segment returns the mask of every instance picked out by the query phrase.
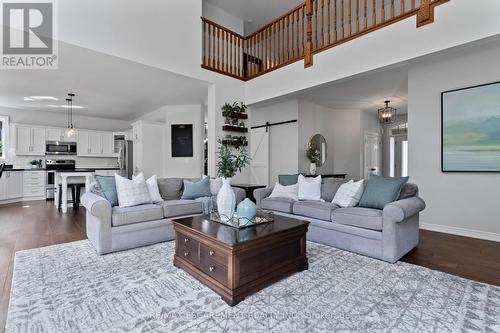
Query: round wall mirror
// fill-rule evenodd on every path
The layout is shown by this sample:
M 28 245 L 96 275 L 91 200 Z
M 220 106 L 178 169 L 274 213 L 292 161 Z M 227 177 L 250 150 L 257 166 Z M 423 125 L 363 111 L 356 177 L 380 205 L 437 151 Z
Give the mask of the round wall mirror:
M 327 143 L 323 135 L 319 134 L 316 134 L 311 137 L 310 141 L 310 145 L 314 147 L 319 150 L 320 154 L 320 156 L 319 160 L 316 164 L 317 168 L 321 166 L 326 162 L 327 158 Z

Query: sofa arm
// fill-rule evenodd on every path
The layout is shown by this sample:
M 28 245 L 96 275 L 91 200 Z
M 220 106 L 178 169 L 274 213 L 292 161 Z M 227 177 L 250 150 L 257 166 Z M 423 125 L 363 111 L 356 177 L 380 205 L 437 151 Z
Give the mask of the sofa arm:
M 423 199 L 419 197 L 413 197 L 394 202 L 386 205 L 383 210 L 383 214 L 384 220 L 388 219 L 394 222 L 401 222 L 410 217 L 417 214 L 425 209 L 426 205 Z
M 106 218 L 111 215 L 112 208 L 110 202 L 104 198 L 93 193 L 87 192 L 82 196 L 81 201 L 83 206 L 94 216 L 102 218 Z
M 245 199 L 246 194 L 245 190 L 242 189 L 237 187 L 232 187 L 233 191 L 235 195 L 235 200 L 236 206 L 242 201 Z
M 270 196 L 273 190 L 273 187 L 267 187 L 265 188 L 255 189 L 253 193 L 256 201 L 257 208 L 260 209 L 261 207 L 261 203 L 262 199 L 266 198 Z

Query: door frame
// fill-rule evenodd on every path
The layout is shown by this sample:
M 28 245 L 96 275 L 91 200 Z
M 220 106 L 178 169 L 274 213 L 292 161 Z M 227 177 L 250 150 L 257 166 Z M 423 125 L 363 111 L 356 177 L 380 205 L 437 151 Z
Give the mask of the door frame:
M 363 142 L 363 158 L 362 167 L 363 177 L 368 178 L 369 174 L 367 168 L 366 162 L 367 158 L 367 139 L 370 137 L 375 137 L 378 139 L 379 147 L 378 158 L 379 166 L 378 171 L 378 175 L 382 175 L 383 173 L 383 151 L 382 153 L 383 146 L 382 141 L 383 137 L 381 133 L 373 132 L 368 132 L 368 131 L 364 133 Z

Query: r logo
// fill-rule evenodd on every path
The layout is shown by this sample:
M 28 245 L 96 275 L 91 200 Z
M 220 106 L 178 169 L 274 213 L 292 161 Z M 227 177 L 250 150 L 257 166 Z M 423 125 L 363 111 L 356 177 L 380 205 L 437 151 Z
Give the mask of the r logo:
M 53 53 L 53 3 L 3 3 L 3 49 L 3 55 L 30 55 L 34 54 L 38 55 L 49 54 Z

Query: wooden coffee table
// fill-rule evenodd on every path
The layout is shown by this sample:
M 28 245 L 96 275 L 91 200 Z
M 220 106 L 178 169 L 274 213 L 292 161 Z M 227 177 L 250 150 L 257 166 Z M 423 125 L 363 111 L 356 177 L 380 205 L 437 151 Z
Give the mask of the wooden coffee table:
M 225 302 L 233 307 L 247 296 L 291 274 L 308 268 L 308 262 L 306 254 L 306 234 L 309 222 L 276 215 L 273 222 L 263 224 L 243 229 L 238 229 L 215 222 L 210 220 L 208 215 L 177 219 L 173 221 L 176 235 L 174 265 L 186 271 L 220 295 Z

